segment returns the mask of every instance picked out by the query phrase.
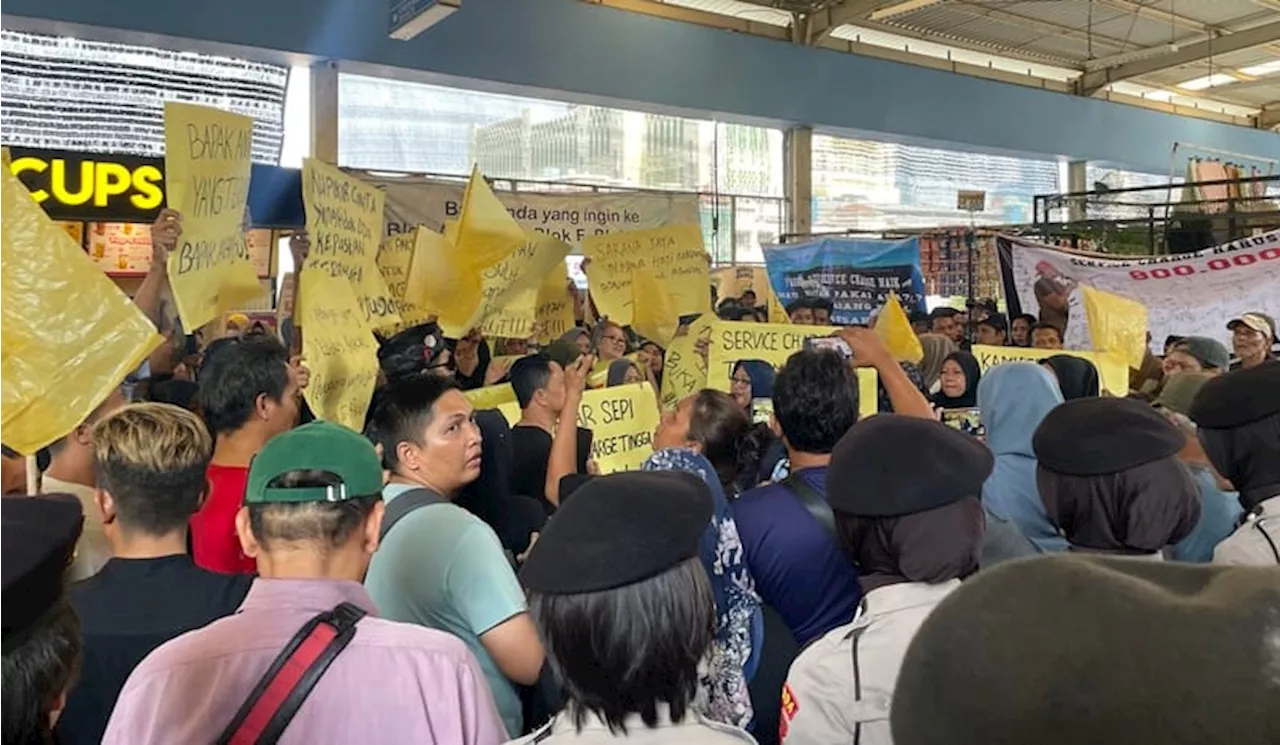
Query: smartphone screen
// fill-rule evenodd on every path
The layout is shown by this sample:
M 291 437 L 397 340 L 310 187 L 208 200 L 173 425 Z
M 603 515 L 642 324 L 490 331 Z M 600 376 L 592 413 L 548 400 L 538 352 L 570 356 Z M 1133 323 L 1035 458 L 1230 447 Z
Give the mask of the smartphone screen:
M 848 361 L 853 359 L 853 352 L 845 340 L 839 337 L 825 336 L 820 337 L 810 337 L 805 340 L 804 347 L 807 350 L 824 350 L 833 351 L 839 354 L 844 360 Z
M 965 408 L 963 409 L 947 409 L 942 411 L 942 422 L 948 426 L 977 437 L 985 437 L 985 431 L 981 423 L 979 408 Z

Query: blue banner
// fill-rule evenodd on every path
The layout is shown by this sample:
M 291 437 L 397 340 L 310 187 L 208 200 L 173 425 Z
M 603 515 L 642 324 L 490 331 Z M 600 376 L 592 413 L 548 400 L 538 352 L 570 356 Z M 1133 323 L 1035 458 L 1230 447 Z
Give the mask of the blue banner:
M 896 293 L 907 313 L 925 310 L 924 285 L 917 237 L 898 241 L 847 238 L 827 238 L 800 244 L 767 247 L 764 252 L 770 282 L 781 303 L 786 306 L 802 298 L 822 298 L 833 303 L 832 323 L 838 325 L 868 324 L 873 313 L 885 303 L 890 293 Z

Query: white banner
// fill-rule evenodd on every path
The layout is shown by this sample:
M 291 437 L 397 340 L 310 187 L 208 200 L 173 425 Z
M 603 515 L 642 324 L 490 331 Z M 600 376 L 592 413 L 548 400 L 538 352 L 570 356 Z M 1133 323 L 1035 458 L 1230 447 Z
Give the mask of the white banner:
M 699 203 L 697 194 L 660 194 L 633 192 L 596 193 L 592 192 L 541 193 L 495 191 L 498 197 L 522 226 L 543 233 L 550 234 L 573 246 L 575 253 L 581 253 L 581 242 L 587 237 L 615 231 L 650 229 L 682 224 L 699 224 Z M 361 177 L 386 189 L 385 224 L 386 235 L 406 232 L 419 223 L 440 232 L 445 221 L 458 219 L 466 185 L 433 181 L 421 178 L 383 178 L 361 173 Z
M 1225 323 L 1247 311 L 1260 311 L 1275 317 L 1280 315 L 1280 229 L 1258 236 L 1243 239 L 1195 253 L 1128 260 L 1115 260 L 1073 253 L 1012 237 L 1000 237 L 1002 261 L 1011 256 L 1012 290 L 1016 292 L 1022 312 L 1039 316 L 1042 321 L 1070 327 L 1068 305 L 1073 290 L 1082 284 L 1136 300 L 1146 305 L 1153 349 L 1158 351 L 1168 335 L 1202 335 L 1225 342 L 1230 349 L 1230 336 Z

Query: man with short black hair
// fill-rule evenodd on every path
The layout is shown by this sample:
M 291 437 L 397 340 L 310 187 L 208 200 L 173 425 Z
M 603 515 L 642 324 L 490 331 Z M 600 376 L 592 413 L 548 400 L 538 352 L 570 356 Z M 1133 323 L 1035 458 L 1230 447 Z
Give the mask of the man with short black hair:
M 769 484 L 747 491 L 731 504 L 747 561 L 763 602 L 778 611 L 801 646 L 839 625 L 849 623 L 861 593 L 856 574 L 840 546 L 831 526 L 815 513 L 825 506 L 827 467 L 835 444 L 859 420 L 858 383 L 852 369 L 837 353 L 828 351 L 804 351 L 794 354 L 778 373 L 773 385 L 774 424 L 789 457 L 790 476 L 781 484 Z M 840 334 L 852 350 L 855 363 L 875 369 L 897 413 L 932 419 L 931 407 L 872 329 L 846 328 Z
M 834 304 L 830 299 L 824 298 L 816 298 L 812 300 L 812 306 L 814 321 L 814 325 L 826 326 L 831 324 L 831 319 L 834 309 Z
M 366 435 L 381 448 L 383 468 L 391 473 L 383 492 L 391 511 L 398 513 L 369 569 L 365 587 L 385 617 L 446 631 L 463 640 L 479 661 L 507 729 L 514 735 L 524 730 L 521 703 L 511 681 L 528 686 L 536 682 L 543 664 L 543 650 L 527 612 L 525 597 L 498 538 L 490 526 L 452 501 L 465 485 L 479 478 L 482 442 L 471 405 L 453 380 L 427 376 L 389 384 L 375 399 L 366 427 Z M 413 501 L 396 504 L 398 500 L 421 500 L 419 506 L 400 512 Z
M 997 313 L 991 313 L 978 322 L 976 340 L 977 344 L 992 346 L 1006 346 L 1008 339 L 1008 325 L 1004 315 Z
M 166 641 L 235 612 L 250 588 L 251 576 L 214 573 L 198 568 L 187 554 L 188 524 L 204 497 L 212 441 L 202 421 L 187 410 L 158 402 L 128 405 L 98 422 L 93 432 L 98 489 L 96 510 L 112 549 L 112 557 L 94 577 L 70 587 L 70 599 L 83 624 L 86 653 L 82 672 L 57 728 L 61 741 L 73 743 L 100 743 L 111 712 L 129 674 L 145 656 Z
M 584 387 L 579 384 L 569 385 L 576 362 L 568 373 L 558 362 L 543 355 L 531 355 L 518 360 L 511 368 L 511 380 L 522 414 L 510 431 L 514 460 L 512 475 L 512 488 L 514 493 L 538 499 L 550 515 L 559 504 L 559 485 L 561 478 L 571 473 L 586 474 L 592 435 L 591 430 L 576 427 L 577 414 Z M 561 443 L 562 454 L 555 464 L 551 463 L 557 437 L 563 423 L 566 431 L 565 442 Z
M 951 339 L 954 343 L 959 344 L 964 340 L 964 326 L 961 319 L 962 313 L 954 308 L 944 307 L 934 308 L 930 315 L 932 326 L 932 332 L 944 335 Z
M 812 298 L 801 297 L 786 306 L 786 311 L 789 317 L 790 323 L 794 325 L 815 325 Z
M 487 745 L 503 741 L 505 734 L 480 670 L 462 642 L 450 635 L 377 617 L 378 609 L 360 583 L 379 544 L 384 508 L 380 492 L 384 473 L 374 448 L 362 436 L 333 423 L 316 421 L 275 437 L 252 460 L 243 507 L 236 512 L 235 527 L 245 553 L 256 560 L 260 575 L 237 613 L 163 644 L 138 666 L 123 689 L 102 741 L 107 745 L 155 745 L 173 743 L 258 742 L 254 727 L 282 743 L 421 743 Z M 292 644 L 305 636 L 327 650 L 335 638 L 347 640 L 316 679 L 306 674 L 289 682 L 288 671 L 298 667 L 305 671 L 321 660 L 310 644 Z M 278 726 L 275 720 L 295 702 L 301 705 Z
M 202 568 L 223 573 L 254 573 L 256 563 L 242 552 L 234 527 L 235 516 L 243 503 L 251 460 L 270 439 L 293 428 L 298 423 L 301 391 L 305 383 L 305 370 L 290 361 L 287 351 L 277 339 L 261 336 L 221 339 L 208 346 L 198 374 L 198 401 L 206 422 L 216 441 L 207 474 L 210 490 L 205 502 L 190 522 L 194 562 Z
M 1060 350 L 1064 348 L 1063 331 L 1055 325 L 1041 322 L 1031 326 L 1031 347 L 1040 349 Z
M 1011 324 L 1011 338 L 1012 346 L 1025 347 L 1031 346 L 1031 328 L 1037 323 L 1037 319 L 1034 315 L 1022 313 L 1013 317 Z

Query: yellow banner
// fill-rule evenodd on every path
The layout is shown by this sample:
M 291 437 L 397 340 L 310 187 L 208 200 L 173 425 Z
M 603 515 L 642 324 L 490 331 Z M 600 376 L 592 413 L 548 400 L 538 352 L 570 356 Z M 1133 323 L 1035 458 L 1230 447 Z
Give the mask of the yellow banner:
M 677 337 L 665 351 L 664 368 L 661 390 L 662 408 L 674 408 L 681 400 L 705 387 L 707 380 L 707 363 L 701 355 L 697 354 L 694 348 L 699 338 L 709 338 L 713 322 L 710 316 L 703 316 L 693 323 L 686 335 Z
M 378 376 L 377 343 L 356 300 L 350 282 L 318 271 L 309 274 L 301 284 L 296 313 L 303 329 L 303 355 L 311 372 L 309 384 L 304 390 L 306 401 L 317 417 L 341 424 L 356 431 L 361 431 Z
M 253 118 L 205 107 L 169 101 L 164 103 L 165 178 L 168 206 L 182 214 L 182 234 L 167 263 L 169 280 L 182 324 L 186 329 L 197 329 L 229 310 L 250 307 L 263 293 L 243 237 L 250 179 L 253 133 Z
M 1129 390 L 1127 365 L 1123 358 L 1115 354 L 1073 350 L 1047 350 L 1018 347 L 999 347 L 980 345 L 974 345 L 971 350 L 983 371 L 1002 363 L 1015 361 L 1038 362 L 1049 357 L 1062 354 L 1078 357 L 1091 361 L 1098 370 L 1102 388 L 1116 396 L 1126 396 Z
M 0 416 L 4 444 L 27 456 L 60 438 L 82 423 L 103 400 L 163 341 L 150 322 L 61 227 L 52 222 L 10 170 L 0 172 L 0 291 L 3 334 L 0 338 Z
M 363 321 L 371 329 L 393 328 L 401 324 L 395 301 L 376 263 L 383 223 L 385 196 L 381 190 L 314 158 L 305 158 L 303 166 L 303 194 L 306 212 L 306 225 L 311 243 L 310 254 L 300 280 L 304 290 L 311 275 L 322 273 L 332 277 L 342 277 L 350 282 Z
M 633 324 L 632 289 L 632 271 L 647 270 L 665 287 L 679 315 L 710 312 L 709 281 L 709 268 L 700 225 L 678 225 L 659 229 L 617 232 L 590 237 L 583 241 L 584 254 L 591 259 L 588 271 L 592 297 L 600 313 L 623 326 Z
M 475 409 L 497 409 L 504 405 L 517 403 L 516 395 L 510 382 L 498 385 L 490 386 L 464 391 L 464 395 Z M 517 404 L 516 409 L 520 409 Z
M 1147 342 L 1148 323 L 1146 306 L 1141 302 L 1081 284 L 1092 349 L 1097 352 L 1109 352 L 1120 356 L 1129 367 L 1136 370 L 1142 367 L 1148 347 Z
M 706 387 L 726 392 L 730 390 L 732 368 L 739 360 L 762 360 L 779 369 L 795 353 L 803 350 L 805 340 L 812 337 L 829 336 L 838 331 L 839 327 L 805 326 L 714 321 L 711 328 Z M 878 412 L 878 374 L 872 368 L 856 368 L 860 399 L 860 416 L 868 416 Z
M 398 312 L 404 325 L 411 326 L 424 322 L 429 315 L 420 305 L 409 299 L 407 295 L 409 272 L 418 242 L 418 233 L 430 231 L 421 226 L 416 226 L 413 230 L 388 237 L 383 241 L 376 258 L 376 263 L 392 297 L 396 302 Z
M 527 242 L 519 246 L 509 255 L 482 273 L 480 303 L 466 329 L 459 329 L 459 335 L 479 325 L 486 336 L 508 338 L 527 338 L 533 335 L 539 291 L 546 277 L 562 267 L 571 247 L 565 242 L 544 234 L 529 233 Z M 460 253 L 465 250 L 463 246 L 459 246 Z
M 575 326 L 574 302 L 569 292 L 568 285 L 569 281 L 565 272 L 553 269 L 547 276 L 538 291 L 535 315 L 536 319 L 535 326 L 539 344 L 551 344 Z

